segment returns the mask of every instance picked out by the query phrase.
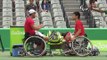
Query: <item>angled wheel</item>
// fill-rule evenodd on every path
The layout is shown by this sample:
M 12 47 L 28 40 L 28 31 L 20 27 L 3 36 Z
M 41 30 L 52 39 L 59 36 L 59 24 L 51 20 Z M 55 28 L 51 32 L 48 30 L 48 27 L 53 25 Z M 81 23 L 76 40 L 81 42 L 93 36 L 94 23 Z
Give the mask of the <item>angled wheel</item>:
M 45 53 L 46 49 L 46 43 L 45 42 L 41 37 L 37 36 L 32 36 L 28 38 L 27 38 L 24 43 L 24 47 L 25 51 L 27 54 L 27 55 L 32 56 L 41 56 L 45 54 L 46 52 Z
M 91 53 L 90 52 L 89 48 L 93 48 L 93 46 L 89 39 L 85 37 L 77 37 L 76 39 L 72 41 L 72 48 L 76 55 L 81 56 L 87 56 Z
M 62 53 L 66 56 L 71 55 L 75 55 L 75 53 L 73 52 L 71 44 L 73 43 L 64 43 L 62 46 Z

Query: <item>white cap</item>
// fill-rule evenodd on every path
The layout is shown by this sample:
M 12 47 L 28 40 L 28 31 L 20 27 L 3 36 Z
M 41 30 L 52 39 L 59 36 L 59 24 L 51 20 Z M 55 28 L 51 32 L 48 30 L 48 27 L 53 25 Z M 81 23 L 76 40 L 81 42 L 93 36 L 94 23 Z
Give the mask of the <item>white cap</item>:
M 29 14 L 35 13 L 37 12 L 33 9 L 31 9 L 27 12 L 29 12 Z

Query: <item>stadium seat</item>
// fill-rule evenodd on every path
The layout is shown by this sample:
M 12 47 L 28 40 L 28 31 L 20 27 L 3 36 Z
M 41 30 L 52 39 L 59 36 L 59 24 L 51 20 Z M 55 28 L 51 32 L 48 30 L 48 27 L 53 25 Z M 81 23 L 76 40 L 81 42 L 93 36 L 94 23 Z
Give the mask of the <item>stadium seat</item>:
M 57 17 L 63 17 L 63 13 L 61 12 L 54 12 L 54 15 L 52 16 Z
M 93 16 L 96 17 L 97 16 L 101 16 L 101 13 L 95 11 L 91 11 Z
M 107 17 L 107 14 L 103 13 L 102 14 L 103 17 Z
M 12 17 L 12 12 L 3 12 L 3 17 Z
M 12 24 L 12 22 L 8 21 L 3 21 L 2 26 L 5 28 L 10 28 L 10 27 Z
M 106 22 L 104 21 L 100 21 L 100 28 L 106 28 L 107 26 Z
M 101 10 L 107 10 L 107 8 L 101 8 Z
M 15 12 L 16 16 L 15 14 L 16 20 L 16 26 L 24 26 L 25 20 L 26 20 L 25 15 L 25 8 L 24 1 L 22 0 L 15 0 Z
M 107 19 L 107 17 L 105 17 L 105 22 Z
M 11 21 L 12 19 L 12 17 L 3 17 L 3 21 Z
M 102 12 L 102 16 L 105 17 L 107 16 L 107 14 L 103 13 Z M 107 8 L 101 8 L 101 10 L 105 10 L 103 11 L 107 10 Z
M 65 26 L 61 26 L 59 25 L 55 28 L 68 28 Z
M 25 17 L 25 12 L 16 12 L 16 17 Z
M 9 21 L 3 21 L 3 26 L 10 26 L 11 22 Z
M 18 17 L 17 16 L 16 21 L 25 21 L 25 17 Z
M 35 20 L 34 21 L 36 26 L 40 25 L 40 22 Z
M 53 25 L 52 21 L 44 21 L 43 24 L 45 26 L 53 26 Z
M 36 17 L 40 18 L 39 17 L 39 14 L 36 10 Z
M 64 21 L 57 21 L 56 23 L 56 27 L 59 28 L 66 28 L 66 22 Z
M 55 28 L 52 26 L 45 26 L 42 28 Z
M 5 4 L 12 4 L 12 1 L 10 0 L 3 0 L 2 3 Z
M 97 28 L 99 28 L 100 24 L 100 20 L 96 20 L 96 22 L 95 23 Z
M 52 18 L 50 17 L 42 17 L 42 22 L 47 21 L 52 21 Z
M 60 21 L 64 21 L 64 18 L 62 17 L 55 17 L 54 21 L 55 19 L 55 22 Z
M 25 4 L 15 4 L 15 8 L 25 8 L 24 5 Z
M 24 1 L 22 0 L 15 0 L 15 4 L 24 4 Z
M 12 8 L 12 4 L 7 3 L 3 3 L 3 8 Z
M 102 17 L 94 17 L 95 20 L 99 19 L 100 20 L 104 20 L 104 18 Z
M 42 21 L 39 19 L 39 16 L 35 17 L 33 20 L 38 22 Z
M 58 8 L 56 8 L 52 10 L 54 11 L 52 12 L 62 12 L 62 9 Z
M 105 21 L 107 24 L 107 17 L 105 17 Z
M 60 3 L 59 0 L 51 0 L 51 4 L 59 4 Z
M 107 8 L 107 4 L 99 4 L 99 8 Z
M 12 14 L 12 9 L 7 8 L 3 8 L 3 12 L 11 12 Z
M 35 25 L 39 26 L 37 25 L 40 25 L 40 22 L 38 18 L 36 18 L 34 19 Z
M 57 8 L 61 8 L 61 5 L 59 4 L 53 4 L 52 7 L 52 9 Z
M 101 3 L 106 4 L 106 0 L 97 0 L 98 3 Z
M 41 16 L 44 17 L 51 17 L 51 16 L 50 12 L 41 12 Z
M 16 12 L 25 12 L 25 9 L 15 9 Z
M 103 17 L 99 17 L 99 18 L 102 22 L 104 19 Z
M 96 26 L 99 28 L 106 28 L 107 26 L 105 19 L 106 21 L 106 17 L 104 20 L 104 17 L 96 17 L 94 18 L 95 20 Z
M 25 21 L 16 21 L 16 26 L 24 26 Z
M 37 17 L 32 20 L 39 21 L 39 18 Z
M 103 17 L 107 17 L 107 14 L 103 13 L 102 14 Z

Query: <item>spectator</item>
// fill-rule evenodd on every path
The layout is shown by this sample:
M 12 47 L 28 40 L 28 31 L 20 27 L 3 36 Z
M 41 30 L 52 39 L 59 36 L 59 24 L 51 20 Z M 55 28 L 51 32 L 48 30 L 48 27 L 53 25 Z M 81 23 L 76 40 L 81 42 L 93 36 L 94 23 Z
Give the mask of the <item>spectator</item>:
M 49 8 L 49 4 L 47 0 L 43 0 L 41 6 L 43 12 L 48 12 L 50 7 Z
M 51 4 L 51 1 L 49 0 L 46 1 L 50 4 Z
M 90 3 L 90 7 L 89 8 L 94 11 L 100 12 L 101 13 L 105 13 L 103 12 L 107 13 L 107 11 L 104 11 L 99 8 L 100 9 L 96 9 L 97 7 L 97 2 L 96 4 L 97 0 L 91 0 L 89 1 Z
M 90 0 L 89 3 L 89 9 L 96 8 L 97 6 L 96 2 L 98 1 L 96 0 Z
M 33 9 L 36 11 L 36 5 L 34 5 L 34 0 L 29 0 L 29 4 L 27 5 L 26 6 L 26 11 L 30 11 L 28 10 Z
M 85 0 L 80 0 L 80 6 L 84 4 Z
M 15 2 L 16 1 L 12 0 L 12 7 L 13 7 L 12 11 L 15 12 Z
M 29 4 L 25 6 L 27 7 L 25 8 L 26 10 L 26 16 L 29 16 L 28 12 L 30 9 L 34 9 L 36 12 L 36 4 L 35 6 L 33 2 L 35 1 L 33 0 L 29 0 Z
M 74 12 L 72 18 L 75 22 L 75 28 L 74 35 L 71 35 L 73 34 L 69 32 L 68 31 L 64 37 L 67 42 L 70 42 L 76 38 L 76 37 L 81 36 L 85 36 L 85 31 L 82 21 L 81 23 L 80 14 L 79 12 Z
M 40 7 L 39 2 L 39 0 L 36 0 L 36 5 L 37 9 L 36 7 L 37 11 L 39 11 Z

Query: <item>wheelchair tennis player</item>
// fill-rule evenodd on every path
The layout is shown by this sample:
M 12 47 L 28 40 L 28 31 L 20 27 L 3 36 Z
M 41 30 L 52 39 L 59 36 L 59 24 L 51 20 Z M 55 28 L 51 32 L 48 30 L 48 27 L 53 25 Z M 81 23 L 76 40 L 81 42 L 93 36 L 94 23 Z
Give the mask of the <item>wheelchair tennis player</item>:
M 37 26 L 37 25 L 36 26 L 33 19 L 36 17 L 36 11 L 34 9 L 31 9 L 29 10 L 29 16 L 26 18 L 25 25 L 24 25 L 24 30 L 25 30 L 25 37 L 23 42 L 24 42 L 24 46 L 26 46 L 26 47 L 24 47 L 26 51 L 28 53 L 28 55 L 34 54 L 34 55 L 39 55 L 42 54 L 42 51 L 44 51 L 45 45 L 44 44 L 45 42 L 48 41 L 48 37 L 46 37 L 45 35 L 38 31 L 43 27 L 43 24 L 41 24 Z M 39 54 L 37 50 L 39 50 Z M 28 50 L 29 49 L 29 50 Z M 28 52 L 29 51 L 29 52 Z
M 78 12 L 74 12 L 72 18 L 75 22 L 75 28 L 74 26 L 75 29 L 74 34 L 73 34 L 69 32 L 67 32 L 64 36 L 66 41 L 67 40 L 69 43 L 72 39 L 73 41 L 76 37 L 81 36 L 85 36 L 85 32 L 83 24 L 81 21 L 80 17 L 80 13 Z
M 48 37 L 47 37 L 37 30 L 40 30 L 43 26 L 43 24 L 41 24 L 37 26 L 34 24 L 34 20 L 33 20 L 36 16 L 36 11 L 34 9 L 30 9 L 29 11 L 29 15 L 26 19 L 25 25 L 24 26 L 25 34 L 25 38 L 28 38 L 30 36 L 38 35 L 42 37 L 43 37 L 43 38 L 46 42 L 48 39 Z

